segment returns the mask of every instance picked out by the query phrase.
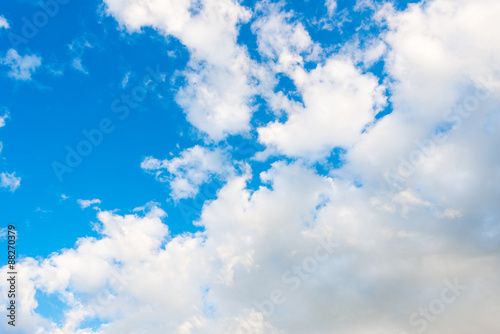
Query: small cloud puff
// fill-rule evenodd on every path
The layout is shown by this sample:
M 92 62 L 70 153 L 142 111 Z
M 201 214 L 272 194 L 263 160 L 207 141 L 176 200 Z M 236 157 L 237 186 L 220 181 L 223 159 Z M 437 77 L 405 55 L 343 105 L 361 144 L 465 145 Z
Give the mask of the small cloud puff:
M 4 172 L 0 174 L 0 187 L 9 189 L 9 191 L 14 192 L 20 186 L 21 178 L 15 176 L 15 173 L 6 173 Z
M 2 28 L 9 29 L 10 27 L 9 23 L 8 22 L 5 18 L 4 16 L 0 16 L 0 29 Z
M 77 202 L 80 206 L 83 209 L 87 208 L 94 204 L 99 204 L 102 202 L 98 199 L 86 200 L 78 199 Z
M 34 55 L 28 55 L 20 56 L 17 51 L 13 49 L 9 49 L 5 57 L 0 59 L 0 64 L 8 66 L 12 69 L 8 72 L 9 77 L 11 77 L 17 80 L 27 81 L 31 80 L 31 76 L 42 63 L 42 58 L 38 56 Z
M 9 113 L 7 112 L 5 112 L 3 116 L 0 116 L 0 128 L 4 126 L 5 126 L 5 120 L 9 118 Z

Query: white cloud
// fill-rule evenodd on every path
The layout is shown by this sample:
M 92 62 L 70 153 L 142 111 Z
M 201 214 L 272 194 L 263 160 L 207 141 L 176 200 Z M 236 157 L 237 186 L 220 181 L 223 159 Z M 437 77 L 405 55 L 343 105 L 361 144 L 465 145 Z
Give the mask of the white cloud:
M 77 332 L 83 322 L 98 317 L 108 324 L 87 333 L 113 334 L 141 329 L 151 333 L 236 333 L 239 326 L 250 326 L 249 333 L 303 333 L 306 325 L 308 333 L 321 334 L 335 328 L 340 334 L 353 334 L 361 332 L 392 333 L 416 330 L 408 322 L 408 316 L 421 307 L 427 307 L 446 285 L 443 280 L 456 281 L 467 287 L 436 321 L 429 324 L 428 333 L 454 332 L 464 334 L 471 331 L 470 319 L 486 334 L 494 334 L 499 323 L 486 305 L 499 306 L 498 269 L 488 247 L 483 247 L 492 238 L 475 233 L 468 242 L 473 249 L 467 250 L 454 238 L 463 228 L 458 223 L 439 230 L 439 220 L 430 213 L 416 209 L 408 212 L 405 222 L 422 222 L 423 226 L 402 222 L 401 214 L 374 210 L 367 198 L 383 196 L 378 189 L 356 188 L 346 181 L 318 176 L 314 171 L 298 163 L 288 164 L 279 162 L 260 176 L 269 186 L 253 191 L 246 188 L 247 176 L 233 176 L 218 194 L 218 198 L 204 206 L 200 222 L 205 231 L 169 237 L 165 212 L 153 206 L 143 216 L 131 215 L 121 216 L 111 212 L 98 212 L 100 238 L 83 238 L 72 248 L 43 259 L 26 259 L 20 266 L 24 273 L 20 294 L 31 297 L 20 306 L 21 328 L 29 332 L 42 328 L 47 332 Z M 35 288 L 60 296 L 69 305 L 61 324 L 45 322 L 35 314 Z M 272 305 L 269 301 L 274 289 L 279 289 L 286 301 Z M 400 197 L 407 203 L 422 203 L 408 192 Z M 471 225 L 478 233 L 482 227 Z M 322 260 L 314 260 L 315 251 Z M 170 289 L 157 289 L 165 284 Z
M 255 85 L 250 83 L 249 73 L 254 71 L 253 64 L 242 50 L 238 49 L 231 62 L 223 66 L 191 60 L 189 69 L 184 72 L 187 80 L 187 85 L 179 90 L 176 100 L 179 105 L 184 108 L 189 122 L 201 131 L 207 134 L 214 140 L 221 140 L 229 134 L 236 134 L 242 132 L 246 132 L 250 130 L 249 124 L 253 110 L 251 106 L 252 97 L 256 92 Z
M 21 178 L 15 176 L 15 173 L 10 173 L 2 172 L 0 175 L 0 187 L 9 189 L 9 191 L 14 192 L 20 186 Z
M 4 28 L 5 29 L 9 29 L 10 27 L 8 22 L 5 18 L 5 17 L 0 15 L 0 29 Z
M 302 99 L 302 103 L 294 103 L 281 94 L 266 94 L 276 112 L 284 110 L 288 116 L 286 122 L 274 121 L 258 129 L 259 141 L 269 147 L 264 157 L 268 154 L 276 153 L 294 157 L 305 157 L 309 159 L 318 159 L 328 155 L 335 146 L 349 147 L 359 140 L 362 130 L 373 121 L 376 114 L 385 103 L 384 87 L 379 85 L 376 77 L 370 74 L 363 74 L 348 55 L 335 54 L 325 57 L 320 46 L 314 43 L 301 23 L 293 22 L 291 14 L 282 12 L 279 6 L 272 6 L 270 10 L 264 10 L 265 15 L 257 20 L 252 26 L 256 34 L 259 50 L 268 57 L 271 64 L 276 72 L 286 74 L 293 82 Z M 306 60 L 320 62 L 315 69 L 309 71 L 305 69 L 304 64 Z
M 121 84 L 123 89 L 124 88 L 128 85 L 126 84 L 128 84 L 131 72 L 129 71 L 127 72 L 126 72 L 123 78 Z
M 72 67 L 78 71 L 79 71 L 85 74 L 89 74 L 87 69 L 84 66 L 82 62 L 82 59 L 77 57 L 78 58 L 73 58 L 72 63 Z
M 331 17 L 334 15 L 337 8 L 337 1 L 335 0 L 325 0 L 325 5 L 327 9 L 328 16 Z
M 227 157 L 221 150 L 204 148 L 197 145 L 182 152 L 179 157 L 171 159 L 159 160 L 152 157 L 147 157 L 141 164 L 141 168 L 147 171 L 155 173 L 158 179 L 165 182 L 168 181 L 171 189 L 171 196 L 176 200 L 195 196 L 198 192 L 200 186 L 204 183 L 208 182 L 213 177 L 225 179 L 234 172 L 234 168 L 230 164 Z M 163 176 L 163 172 L 167 172 L 167 176 Z
M 61 200 L 65 200 L 69 198 L 70 197 L 64 194 L 61 194 Z
M 24 81 L 31 80 L 31 76 L 42 63 L 42 58 L 38 56 L 34 55 L 30 55 L 20 56 L 15 49 L 9 49 L 5 57 L 0 59 L 0 63 L 4 65 L 8 66 L 12 69 L 8 73 L 9 76 L 17 80 L 22 80 Z
M 205 204 L 198 222 L 202 231 L 171 236 L 167 224 L 178 224 L 152 203 L 138 210 L 146 213 L 121 216 L 113 212 L 97 212 L 99 238 L 83 237 L 74 246 L 44 258 L 25 258 L 20 264 L 20 318 L 21 331 L 47 333 L 114 334 L 130 332 L 198 334 L 237 333 L 240 326 L 250 326 L 244 333 L 302 334 L 415 333 L 420 327 L 415 321 L 428 325 L 424 333 L 497 334 L 500 327 L 499 223 L 500 161 L 497 152 L 500 139 L 499 46 L 492 44 L 499 29 L 496 19 L 500 6 L 494 0 L 435 0 L 412 6 L 400 13 L 386 4 L 377 14 L 388 26 L 375 50 L 365 50 L 369 55 L 328 54 L 312 41 L 305 28 L 272 5 L 268 15 L 254 25 L 260 52 L 266 57 L 266 75 L 280 73 L 290 77 L 304 100 L 302 105 L 277 92 L 265 95 L 275 113 L 287 112 L 288 120 L 259 127 L 260 140 L 278 153 L 304 158 L 291 162 L 278 161 L 260 175 L 261 187 L 249 187 L 251 173 L 237 174 L 221 150 L 195 146 L 170 159 L 146 158 L 140 166 L 171 185 L 173 198 L 193 197 L 200 185 L 217 175 L 226 180 L 216 199 Z M 191 65 L 191 87 L 202 81 L 200 95 L 226 99 L 219 87 L 203 95 L 221 71 L 232 73 L 220 60 L 234 61 L 233 31 L 238 18 L 229 14 L 240 7 L 235 2 L 218 2 L 226 16 L 209 25 L 215 5 L 211 1 L 204 10 L 189 2 L 108 0 L 109 11 L 131 31 L 148 25 L 181 38 L 204 65 Z M 374 114 L 385 101 L 377 77 L 365 73 L 354 59 L 373 59 L 384 55 L 393 112 L 374 123 Z M 38 290 L 59 296 L 68 307 L 60 323 L 49 321 L 36 313 Z M 346 146 L 346 164 L 323 177 L 307 161 L 319 158 L 336 145 Z M 449 281 L 465 286 L 451 303 L 441 301 Z M 213 124 L 203 130 L 215 138 L 237 127 L 225 125 L 219 128 Z M 407 174 L 394 182 L 386 181 L 386 172 L 399 170 L 403 160 Z M 476 89 L 491 76 L 491 92 L 479 100 Z M 209 49 L 195 32 L 205 29 L 215 48 Z M 98 320 L 106 324 L 97 328 L 84 328 L 87 320 Z M 315 70 L 305 70 L 307 59 L 319 62 Z M 448 135 L 443 141 L 430 140 L 436 132 Z M 429 309 L 436 321 L 425 320 L 423 308 Z M 270 303 L 278 291 L 284 302 Z M 477 100 L 478 105 L 468 111 L 464 106 Z M 274 86 L 272 79 L 258 87 Z M 2 292 L 8 287 L 6 281 L 0 281 Z M 6 293 L 0 293 L 1 304 L 5 304 Z M 449 108 L 463 108 L 448 115 Z M 446 308 L 440 313 L 438 301 Z M 339 247 L 327 246 L 334 241 Z
M 500 61 L 500 48 L 489 42 L 498 29 L 494 12 L 500 11 L 498 5 L 488 1 L 463 1 L 457 2 L 441 0 L 431 2 L 427 5 L 413 5 L 405 12 L 383 9 L 382 13 L 391 28 L 385 38 L 389 48 L 386 56 L 387 70 L 394 79 L 390 87 L 394 112 L 369 129 L 356 146 L 348 152 L 348 159 L 352 162 L 351 170 L 361 174 L 366 181 L 387 183 L 383 176 L 399 171 L 412 176 L 404 179 L 402 187 L 410 186 L 429 195 L 448 199 L 442 207 L 469 207 L 472 203 L 455 204 L 459 197 L 479 191 L 480 184 L 486 185 L 497 180 L 496 169 L 497 160 L 487 153 L 495 148 L 498 137 L 485 129 L 495 127 L 499 117 L 498 110 L 500 94 Z M 445 130 L 445 139 L 441 141 L 434 140 L 434 134 L 454 126 L 452 130 Z M 489 194 L 477 199 L 489 201 Z M 481 22 L 481 29 L 470 22 Z
M 83 63 L 83 56 L 86 49 L 90 48 L 94 48 L 94 45 L 89 42 L 85 36 L 80 36 L 74 40 L 68 46 L 69 52 L 73 57 L 71 65 L 74 69 L 85 74 L 89 74 L 87 69 Z
M 77 199 L 77 202 L 83 210 L 84 209 L 89 207 L 92 205 L 96 204 L 100 204 L 102 202 L 98 199 L 87 200 Z M 64 197 L 63 199 L 65 199 Z
M 299 22 L 295 22 L 292 13 L 283 11 L 281 4 L 269 4 L 265 2 L 257 4 L 257 9 L 262 14 L 252 25 L 252 31 L 256 34 L 259 52 L 276 63 L 276 72 L 290 72 L 297 66 L 303 64 L 303 57 L 317 54 L 319 51 L 319 46 L 312 41 L 310 36 L 303 25 Z
M 218 141 L 223 139 L 229 134 L 233 134 L 250 131 L 249 124 L 253 110 L 251 106 L 253 97 L 256 92 L 256 78 L 258 70 L 245 49 L 237 44 L 238 24 L 250 20 L 251 12 L 236 2 L 230 0 L 204 1 L 203 5 L 187 0 L 180 1 L 174 0 L 164 1 L 152 0 L 146 1 L 106 0 L 107 13 L 114 16 L 128 31 L 139 31 L 142 27 L 151 26 L 163 34 L 175 36 L 188 48 L 191 54 L 187 70 L 182 73 L 186 79 L 186 85 L 179 90 L 176 101 L 184 110 L 187 116 L 187 120 L 202 132 L 208 134 L 209 138 Z
M 258 129 L 259 141 L 280 153 L 295 157 L 306 157 L 315 159 L 327 155 L 335 146 L 349 147 L 359 140 L 363 129 L 373 120 L 380 106 L 384 104 L 383 88 L 378 85 L 377 80 L 374 76 L 361 73 L 349 60 L 332 58 L 327 60 L 324 66 L 319 65 L 316 69 L 306 73 L 302 68 L 294 70 L 292 77 L 298 89 L 301 93 L 305 107 L 288 111 L 288 119 L 284 122 L 276 121 Z
M 2 116 L 0 116 L 0 128 L 4 126 L 5 126 L 5 120 L 9 118 L 9 114 L 8 112 L 4 112 L 6 113 Z

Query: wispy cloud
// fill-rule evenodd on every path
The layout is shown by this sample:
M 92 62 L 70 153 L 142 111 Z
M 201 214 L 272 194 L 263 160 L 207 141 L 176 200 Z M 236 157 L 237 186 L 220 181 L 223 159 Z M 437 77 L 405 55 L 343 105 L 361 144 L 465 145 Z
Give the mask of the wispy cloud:
M 10 191 L 13 192 L 20 187 L 21 179 L 21 178 L 16 176 L 15 173 L 8 173 L 4 172 L 0 174 L 0 187 L 6 188 Z
M 77 202 L 83 210 L 84 209 L 90 207 L 90 206 L 95 204 L 99 204 L 102 202 L 98 199 L 87 200 L 77 199 Z
M 17 80 L 28 81 L 32 79 L 32 75 L 36 70 L 42 63 L 42 58 L 36 55 L 28 55 L 20 56 L 16 50 L 10 49 L 4 57 L 0 59 L 0 64 L 10 67 L 10 71 L 8 73 L 9 76 Z
M 7 112 L 5 112 L 3 116 L 0 116 L 0 128 L 6 125 L 5 124 L 6 119 L 10 118 L 9 117 L 9 113 Z
M 9 23 L 8 22 L 4 16 L 0 16 L 0 29 L 9 29 L 10 27 Z

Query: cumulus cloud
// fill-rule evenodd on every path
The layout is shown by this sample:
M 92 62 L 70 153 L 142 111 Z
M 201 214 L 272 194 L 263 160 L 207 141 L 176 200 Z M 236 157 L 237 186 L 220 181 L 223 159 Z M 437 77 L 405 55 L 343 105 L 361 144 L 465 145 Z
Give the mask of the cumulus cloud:
M 251 103 L 256 90 L 255 82 L 258 75 L 255 63 L 249 58 L 247 50 L 237 44 L 238 24 L 248 21 L 252 12 L 235 1 L 229 0 L 219 1 L 213 0 L 200 3 L 188 0 L 178 1 L 158 1 L 154 0 L 143 2 L 123 0 L 105 0 L 107 13 L 114 16 L 123 27 L 130 31 L 139 31 L 143 27 L 152 27 L 165 35 L 170 35 L 179 39 L 191 52 L 189 65 L 184 74 L 187 84 L 179 90 L 176 101 L 184 110 L 189 122 L 212 139 L 218 141 L 224 139 L 227 135 L 250 131 L 249 123 L 253 110 Z
M 500 139 L 500 50 L 497 44 L 499 4 L 493 0 L 435 0 L 411 5 L 403 12 L 387 4 L 374 6 L 367 1 L 357 2 L 376 11 L 374 19 L 383 31 L 372 49 L 333 52 L 313 41 L 305 27 L 279 5 L 260 2 L 256 10 L 263 14 L 251 24 L 263 62 L 256 71 L 264 71 L 257 85 L 275 118 L 255 129 L 268 154 L 277 154 L 270 167 L 239 174 L 222 149 L 195 146 L 170 159 L 145 158 L 140 167 L 170 185 L 173 199 L 193 197 L 201 185 L 216 176 L 225 180 L 215 199 L 204 204 L 199 220 L 200 232 L 170 235 L 168 225 L 178 223 L 153 203 L 125 216 L 108 211 L 97 212 L 97 237 L 80 238 L 75 246 L 42 258 L 24 258 L 19 265 L 25 274 L 19 277 L 21 331 L 45 333 L 115 334 L 128 332 L 199 334 L 208 333 L 310 334 L 405 333 L 470 333 L 497 334 L 500 327 L 499 223 L 500 165 L 497 146 Z M 238 22 L 247 22 L 248 11 L 237 2 L 219 2 L 106 0 L 107 11 L 131 32 L 150 25 L 162 33 L 178 37 L 194 56 L 184 74 L 189 81 L 177 97 L 191 122 L 214 140 L 249 126 L 246 117 L 253 112 L 245 100 L 254 93 L 246 81 L 252 71 L 234 69 L 236 58 L 246 65 L 251 63 L 246 52 L 235 44 Z M 59 323 L 36 313 L 38 290 L 58 297 L 67 306 Z M 319 174 L 315 163 L 339 146 L 345 147 L 345 164 Z M 301 98 L 298 102 L 285 94 L 262 88 L 276 86 L 275 73 L 289 77 Z M 386 83 L 367 70 L 367 63 L 383 56 Z M 375 115 L 388 101 L 393 112 L 377 120 Z M 216 84 L 226 79 L 237 88 L 225 90 Z M 87 207 L 100 200 L 80 201 Z M 89 329 L 90 320 L 101 324 Z M 225 119 L 229 112 L 242 113 Z M 4 305 L 6 294 L 0 293 L 0 299 Z M 8 283 L 0 281 L 3 292 Z M 316 62 L 312 70 L 306 62 Z M 217 109 L 228 100 L 227 108 Z
M 351 334 L 364 330 L 386 332 L 411 331 L 407 316 L 430 304 L 448 284 L 456 284 L 459 289 L 454 303 L 447 306 L 446 313 L 428 328 L 429 333 L 453 332 L 466 333 L 471 328 L 470 319 L 475 319 L 474 325 L 492 323 L 497 325 L 480 326 L 483 333 L 494 334 L 499 321 L 493 319 L 487 305 L 498 305 L 498 268 L 489 253 L 491 237 L 477 233 L 467 241 L 476 251 L 456 254 L 457 247 L 462 247 L 453 237 L 463 229 L 460 223 L 441 230 L 433 213 L 419 210 L 408 211 L 406 220 L 425 222 L 425 227 L 402 222 L 400 214 L 374 210 L 367 197 L 383 197 L 382 193 L 354 187 L 348 182 L 320 176 L 300 163 L 287 164 L 280 162 L 261 175 L 262 181 L 270 185 L 252 192 L 246 188 L 247 176 L 233 176 L 218 194 L 218 198 L 204 207 L 200 221 L 205 231 L 169 237 L 165 212 L 153 206 L 143 216 L 129 215 L 121 216 L 111 212 L 98 212 L 100 238 L 81 238 L 74 247 L 44 259 L 26 259 L 20 266 L 26 274 L 19 285 L 22 295 L 33 296 L 37 288 L 60 297 L 69 307 L 61 324 L 46 322 L 35 314 L 36 301 L 33 297 L 22 304 L 21 315 L 28 318 L 19 325 L 26 330 L 45 329 L 40 332 L 85 332 L 82 326 L 85 320 L 99 319 L 108 323 L 95 330 L 85 329 L 89 333 L 120 333 L 125 327 L 129 331 L 196 333 L 230 332 L 235 333 L 303 333 L 305 327 L 311 333 L 324 333 L 333 328 L 338 332 Z M 408 193 L 400 195 L 402 202 L 420 205 L 417 195 Z M 171 289 L 157 289 L 164 284 Z
M 391 101 L 394 111 L 367 131 L 353 149 L 348 152 L 348 159 L 352 162 L 351 171 L 362 174 L 366 180 L 401 187 L 411 186 L 426 191 L 429 196 L 447 198 L 450 206 L 458 200 L 457 196 L 464 196 L 497 179 L 496 167 L 498 162 L 490 153 L 498 139 L 494 133 L 487 131 L 490 125 L 495 127 L 497 123 L 500 92 L 500 78 L 498 74 L 500 49 L 490 43 L 490 33 L 499 30 L 491 13 L 498 6 L 486 1 L 473 2 L 463 1 L 459 3 L 441 0 L 431 2 L 427 5 L 417 4 L 410 6 L 409 10 L 402 12 L 384 9 L 381 14 L 391 28 L 385 37 L 389 48 L 386 58 L 386 68 L 394 79 L 389 88 L 392 92 Z M 482 23 L 484 30 L 468 24 L 472 21 Z M 463 38 L 454 38 L 458 30 Z M 488 201 L 488 195 L 479 199 Z
M 276 72 L 286 74 L 294 83 L 303 103 L 295 103 L 282 94 L 267 95 L 271 106 L 277 111 L 284 110 L 287 115 L 286 121 L 274 121 L 258 129 L 259 141 L 268 147 L 268 151 L 263 154 L 278 153 L 293 157 L 304 157 L 310 159 L 324 158 L 335 147 L 350 147 L 358 140 L 364 128 L 373 121 L 376 114 L 385 104 L 384 87 L 379 85 L 377 78 L 370 74 L 363 74 L 347 55 L 334 54 L 329 56 L 323 56 L 324 50 L 312 41 L 308 33 L 300 22 L 294 22 L 291 14 L 283 11 L 276 5 L 270 8 L 263 9 L 264 13 L 252 26 L 257 36 L 258 48 L 267 57 Z M 314 69 L 309 71 L 305 69 L 305 61 L 324 60 Z
M 295 157 L 308 157 L 314 159 L 328 154 L 335 147 L 349 147 L 358 141 L 363 129 L 373 120 L 377 112 L 384 103 L 383 89 L 379 86 L 375 77 L 361 73 L 349 60 L 332 58 L 328 60 L 324 66 L 320 66 L 308 73 L 302 69 L 298 69 L 292 74 L 298 89 L 302 94 L 304 108 L 289 111 L 288 118 L 285 122 L 276 121 L 258 129 L 259 139 L 262 143 L 280 153 Z
M 21 180 L 21 178 L 16 176 L 15 177 L 15 173 L 10 173 L 2 172 L 0 175 L 0 187 L 5 188 L 12 192 L 19 188 Z
M 102 202 L 98 199 L 87 200 L 77 199 L 77 202 L 82 209 L 84 209 L 89 207 L 92 205 L 96 204 L 100 204 Z M 67 198 L 67 196 L 62 195 L 62 198 L 63 200 Z
M 181 152 L 179 157 L 171 159 L 159 160 L 152 157 L 146 157 L 141 164 L 141 168 L 149 172 L 154 173 L 159 180 L 165 182 L 169 183 L 171 190 L 171 196 L 176 200 L 195 196 L 198 192 L 200 186 L 204 183 L 210 181 L 211 177 L 218 177 L 224 179 L 234 173 L 234 169 L 228 160 L 228 157 L 219 149 L 210 149 L 196 145 L 193 147 Z M 167 175 L 164 175 L 165 171 Z
M 17 51 L 13 49 L 9 49 L 5 57 L 0 59 L 0 64 L 11 67 L 8 73 L 9 76 L 17 80 L 27 81 L 31 80 L 31 76 L 42 63 L 42 58 L 36 55 L 28 55 L 20 56 Z

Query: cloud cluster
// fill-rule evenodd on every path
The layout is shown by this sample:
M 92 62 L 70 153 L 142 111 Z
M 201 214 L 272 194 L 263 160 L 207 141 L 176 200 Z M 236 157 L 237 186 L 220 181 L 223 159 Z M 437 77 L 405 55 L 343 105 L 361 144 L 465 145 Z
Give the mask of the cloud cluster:
M 148 332 L 199 333 L 227 332 L 236 333 L 303 333 L 306 329 L 312 333 L 323 333 L 333 330 L 340 333 L 353 333 L 370 330 L 376 333 L 415 330 L 407 320 L 410 315 L 429 305 L 450 282 L 456 282 L 462 294 L 435 323 L 429 323 L 427 333 L 457 332 L 466 333 L 474 326 L 486 334 L 495 333 L 494 311 L 488 307 L 498 304 L 498 261 L 490 256 L 487 236 L 477 235 L 464 241 L 474 252 L 456 252 L 463 246 L 458 239 L 467 220 L 446 226 L 427 208 L 432 206 L 410 191 L 402 191 L 394 201 L 395 212 L 379 209 L 374 199 L 383 200 L 382 194 L 355 187 L 348 182 L 319 176 L 301 163 L 277 163 L 260 177 L 268 186 L 253 192 L 246 188 L 246 176 L 233 176 L 219 192 L 217 199 L 204 207 L 200 222 L 206 229 L 202 233 L 169 236 L 164 212 L 153 205 L 144 216 L 130 215 L 121 216 L 111 212 L 98 212 L 100 239 L 81 238 L 74 247 L 44 259 L 24 261 L 21 268 L 25 274 L 20 282 L 21 295 L 30 297 L 22 303 L 23 328 L 29 333 L 43 327 L 42 333 L 119 333 L 125 329 L 132 333 Z M 35 316 L 35 290 L 56 295 L 70 307 L 60 325 Z M 105 324 L 95 331 L 80 325 L 95 317 Z M 414 221 L 425 222 L 424 226 L 414 226 Z
M 192 57 L 184 74 L 188 82 L 176 96 L 191 123 L 215 141 L 251 128 L 252 96 L 262 94 L 274 118 L 269 123 L 252 128 L 267 151 L 258 158 L 283 155 L 261 174 L 236 173 L 239 162 L 230 160 L 222 148 L 195 146 L 170 159 L 146 158 L 140 166 L 170 185 L 172 198 L 179 199 L 195 196 L 200 186 L 215 176 L 226 181 L 214 200 L 205 203 L 198 222 L 201 232 L 170 235 L 168 225 L 175 224 L 156 204 L 149 204 L 143 215 L 97 212 L 99 238 L 80 238 L 74 247 L 46 257 L 22 261 L 20 326 L 26 333 L 78 333 L 82 334 L 155 333 L 203 334 L 214 333 L 297 334 L 418 333 L 497 334 L 500 327 L 499 237 L 500 163 L 497 152 L 500 130 L 500 48 L 493 42 L 500 31 L 496 21 L 500 6 L 495 0 L 434 0 L 410 5 L 405 11 L 398 11 L 389 3 L 367 6 L 381 32 L 372 47 L 335 51 L 314 41 L 304 25 L 282 6 L 264 1 L 257 3 L 252 28 L 262 60 L 258 65 L 236 41 L 239 23 L 251 21 L 252 12 L 235 1 L 105 0 L 107 12 L 129 31 L 140 31 L 145 25 L 177 38 L 188 47 Z M 57 295 L 67 308 L 61 323 L 37 315 L 37 291 Z M 345 165 L 319 174 L 315 164 L 339 146 L 345 148 Z M 369 71 L 359 60 L 383 57 L 385 81 Z M 289 77 L 300 99 L 275 90 L 277 74 Z M 374 116 L 390 101 L 392 112 L 379 120 Z M 259 187 L 249 186 L 250 177 L 258 179 Z M 90 320 L 96 320 L 102 325 L 89 327 Z M 335 1 L 325 2 L 333 13 Z M 0 282 L 2 292 L 8 283 Z

